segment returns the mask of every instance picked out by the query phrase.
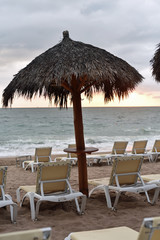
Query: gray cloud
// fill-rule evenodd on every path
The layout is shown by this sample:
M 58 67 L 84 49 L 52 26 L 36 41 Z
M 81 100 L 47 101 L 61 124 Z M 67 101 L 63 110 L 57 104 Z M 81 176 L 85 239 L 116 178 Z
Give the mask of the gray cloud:
M 151 67 L 149 62 L 155 51 L 156 46 L 160 41 L 159 36 L 160 8 L 160 4 L 159 0 L 144 0 L 142 4 L 139 0 L 87 0 L 78 0 L 80 1 L 70 0 L 67 1 L 63 0 L 56 1 L 50 0 L 0 0 L 0 20 L 1 24 L 0 35 L 0 92 L 12 80 L 12 76 L 18 71 L 20 67 L 24 66 L 35 57 L 46 50 L 59 42 L 62 38 L 62 31 L 68 29 L 70 32 L 70 37 L 75 40 L 92 44 L 105 49 L 129 62 L 132 65 L 146 78 L 143 84 L 138 87 L 139 90 L 144 89 L 148 92 L 154 90 L 155 88 L 160 90 L 160 86 L 154 80 L 151 75 Z

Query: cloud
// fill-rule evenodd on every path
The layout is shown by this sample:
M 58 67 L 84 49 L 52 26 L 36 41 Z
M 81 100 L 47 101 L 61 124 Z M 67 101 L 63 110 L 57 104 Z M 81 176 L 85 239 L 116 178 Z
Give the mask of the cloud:
M 155 51 L 156 46 L 159 41 L 159 30 L 160 13 L 159 15 L 160 4 L 159 0 L 144 0 L 143 4 L 138 0 L 118 0 L 114 1 L 106 0 L 81 0 L 77 1 L 73 0 L 61 0 L 57 1 L 49 0 L 29 0 L 25 1 L 19 0 L 0 0 L 0 19 L 1 23 L 0 36 L 0 87 L 3 88 L 12 80 L 12 76 L 34 58 L 49 48 L 61 41 L 63 30 L 69 30 L 70 36 L 73 40 L 81 41 L 87 43 L 103 48 L 117 56 L 124 59 L 136 68 L 145 78 L 143 84 L 138 87 L 139 91 L 143 91 L 160 90 L 160 86 L 155 82 L 151 75 L 151 66 L 149 62 Z

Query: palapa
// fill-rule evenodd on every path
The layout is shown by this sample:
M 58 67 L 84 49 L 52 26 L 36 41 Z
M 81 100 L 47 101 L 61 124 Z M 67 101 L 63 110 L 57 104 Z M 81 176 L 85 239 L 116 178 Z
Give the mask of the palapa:
M 102 49 L 70 39 L 68 31 L 63 31 L 63 40 L 58 44 L 48 50 L 37 57 L 23 69 L 18 72 L 10 83 L 5 89 L 3 93 L 3 106 L 7 107 L 10 103 L 11 105 L 15 95 L 24 96 L 29 99 L 38 94 L 40 96 L 48 97 L 50 101 L 54 100 L 54 103 L 58 106 L 63 107 L 67 107 L 68 98 L 69 96 L 73 104 L 74 121 L 75 135 L 77 151 L 82 153 L 78 153 L 79 188 L 79 190 L 88 196 L 87 166 L 86 163 L 85 145 L 83 127 L 81 100 L 81 94 L 84 93 L 87 98 L 91 99 L 96 92 L 104 92 L 104 102 L 112 101 L 116 95 L 120 99 L 126 96 L 141 82 L 143 78 L 136 69 L 131 66 L 125 61 Z
M 158 82 L 160 82 L 160 43 L 159 45 L 158 43 L 157 48 L 155 52 L 154 57 L 152 58 L 150 62 L 151 62 L 152 68 L 152 75 L 156 78 L 154 79 Z

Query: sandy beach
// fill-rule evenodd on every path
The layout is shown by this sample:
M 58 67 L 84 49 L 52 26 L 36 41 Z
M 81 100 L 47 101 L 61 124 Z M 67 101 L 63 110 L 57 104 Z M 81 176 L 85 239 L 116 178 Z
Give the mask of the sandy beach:
M 95 192 L 92 197 L 87 199 L 87 202 L 85 214 L 81 216 L 77 215 L 74 201 L 69 203 L 42 203 L 40 209 L 38 220 L 33 222 L 30 217 L 30 211 L 29 202 L 27 199 L 23 207 L 18 207 L 18 214 L 17 223 L 13 225 L 10 221 L 10 216 L 9 209 L 0 209 L 0 233 L 46 227 L 52 227 L 52 239 L 57 240 L 62 240 L 71 232 L 115 227 L 120 226 L 127 226 L 137 231 L 139 231 L 143 218 L 148 217 L 160 216 L 160 202 L 153 206 L 150 205 L 146 200 L 144 194 L 139 195 L 135 194 L 130 194 L 122 195 L 118 204 L 118 208 L 116 212 L 109 210 L 106 205 L 105 197 L 103 192 Z M 31 185 L 35 183 L 36 173 L 33 173 L 29 170 L 25 171 L 21 168 L 15 166 L 15 158 L 0 158 L 0 166 L 4 165 L 8 166 L 6 193 L 10 194 L 16 203 L 16 189 L 21 185 Z M 88 179 L 110 176 L 111 167 L 104 164 L 98 165 L 94 165 L 88 168 Z M 159 173 L 160 163 L 159 161 L 155 163 L 150 163 L 146 161 L 143 165 L 141 170 L 141 174 L 148 174 Z M 70 181 L 73 189 L 78 190 L 78 171 L 77 166 L 73 166 L 72 168 Z M 114 193 L 111 197 L 112 201 L 114 200 Z M 89 185 L 89 190 L 93 187 Z

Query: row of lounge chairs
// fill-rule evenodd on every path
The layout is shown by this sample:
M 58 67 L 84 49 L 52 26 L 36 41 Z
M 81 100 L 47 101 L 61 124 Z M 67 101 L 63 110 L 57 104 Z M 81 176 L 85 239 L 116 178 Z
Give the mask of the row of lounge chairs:
M 69 178 L 71 167 L 71 161 L 62 161 L 58 162 L 37 163 L 37 177 L 36 184 L 32 186 L 21 186 L 16 190 L 17 196 L 17 202 L 21 202 L 22 207 L 24 200 L 28 197 L 30 201 L 31 215 L 31 219 L 34 220 L 38 217 L 39 208 L 42 201 L 61 202 L 75 200 L 77 212 L 80 214 L 85 211 L 86 200 L 86 196 L 79 192 L 74 192 L 69 182 Z M 121 192 L 128 192 L 139 193 L 144 192 L 146 196 L 148 202 L 154 204 L 157 200 L 159 195 L 160 189 L 160 175 L 157 175 L 155 180 L 154 176 L 148 175 L 140 176 L 140 170 L 142 165 L 143 159 L 143 155 L 124 155 L 122 156 L 116 156 L 113 160 L 113 164 L 110 178 L 96 179 L 90 179 L 89 182 L 90 184 L 95 186 L 90 192 L 89 196 L 91 196 L 94 191 L 98 189 L 104 190 L 105 195 L 108 208 L 115 209 L 117 205 Z M 8 206 L 9 204 L 11 212 L 11 221 L 14 222 L 16 221 L 17 211 L 17 204 L 13 202 L 11 196 L 5 193 L 6 179 L 7 167 L 0 167 L 0 207 Z M 113 206 L 110 198 L 110 191 L 115 191 L 116 195 L 115 200 Z M 149 197 L 148 191 L 154 189 L 155 189 L 155 193 L 152 202 Z M 25 191 L 27 193 L 20 199 L 20 194 L 21 190 Z M 34 205 L 35 199 L 39 199 L 36 203 L 36 209 Z M 79 238 L 75 238 L 71 235 L 69 239 L 81 239 Z M 80 206 L 78 200 L 80 197 L 82 200 Z
M 104 191 L 108 208 L 114 209 L 117 205 L 119 197 L 122 192 L 128 192 L 139 193 L 144 192 L 146 196 L 148 202 L 154 204 L 157 200 L 159 195 L 160 189 L 160 174 L 144 175 L 140 176 L 140 171 L 143 161 L 144 154 L 140 154 L 141 156 L 136 155 L 134 156 L 132 155 L 123 157 L 119 155 L 119 156 L 114 157 L 112 169 L 110 178 L 92 179 L 87 182 L 95 186 L 90 192 L 89 195 L 90 197 L 94 191 L 100 189 Z M 69 234 L 64 240 L 87 240 L 94 239 L 103 240 L 107 239 L 114 240 L 120 239 L 129 240 L 160 240 L 160 217 L 155 217 L 153 218 L 146 218 L 144 219 L 139 232 L 125 226 L 105 229 L 88 231 L 74 232 Z M 116 196 L 113 206 L 113 208 L 110 200 L 109 193 L 110 190 L 116 192 Z M 148 191 L 155 188 L 156 189 L 152 202 L 149 198 Z M 153 152 L 157 152 L 154 147 Z M 157 142 L 155 140 L 155 147 Z
M 92 155 L 88 156 L 87 157 L 88 160 L 95 159 L 93 160 L 98 162 L 106 160 L 108 164 L 110 164 L 112 163 L 112 159 L 116 156 L 133 155 L 137 155 L 142 156 L 149 159 L 150 162 L 155 161 L 157 160 L 159 155 L 160 155 L 160 140 L 155 140 L 152 150 L 147 151 L 147 148 L 146 150 L 148 140 L 137 140 L 139 141 L 134 141 L 133 144 L 131 152 L 129 152 L 125 149 L 127 149 L 128 141 L 115 141 L 112 149 L 111 154 Z
M 105 161 L 109 164 L 108 165 L 112 163 L 112 159 L 116 156 L 133 155 L 140 155 L 149 159 L 150 162 L 155 161 L 157 160 L 159 155 L 160 155 L 160 140 L 155 140 L 152 150 L 147 151 L 146 149 L 148 140 L 137 140 L 139 141 L 134 141 L 133 144 L 131 152 L 127 152 L 127 149 L 128 141 L 115 141 L 114 143 L 110 154 L 105 154 L 107 153 L 101 154 L 90 154 L 92 155 L 87 154 L 86 159 L 87 157 L 87 162 L 88 166 L 91 166 L 94 162 L 96 163 L 100 163 L 100 161 Z M 77 162 L 77 155 L 74 153 L 68 153 L 67 157 L 60 158 L 62 159 L 60 160 L 71 160 L 73 165 L 75 165 Z M 70 144 L 69 143 L 68 148 L 76 148 L 76 145 L 74 144 Z M 58 158 L 54 160 L 59 160 L 59 158 Z
M 86 196 L 80 192 L 75 192 L 72 188 L 69 182 L 69 178 L 71 169 L 71 161 L 62 161 L 60 162 L 39 163 L 37 166 L 37 179 L 35 185 L 27 186 L 21 186 L 16 190 L 17 197 L 17 201 L 22 207 L 25 198 L 29 198 L 30 202 L 31 215 L 31 219 L 34 220 L 38 217 L 39 208 L 42 201 L 59 202 L 64 202 L 72 200 L 75 200 L 76 208 L 78 213 L 81 214 L 84 212 L 86 203 Z M 104 191 L 108 208 L 115 209 L 117 206 L 119 198 L 122 192 L 141 193 L 145 193 L 148 202 L 152 204 L 156 203 L 159 195 L 160 189 L 160 175 L 158 180 L 153 182 L 148 179 L 148 175 L 141 176 L 140 172 L 143 161 L 143 156 L 131 156 L 122 157 L 118 156 L 114 158 L 112 168 L 111 174 L 109 178 L 89 179 L 88 183 L 95 187 L 90 191 L 89 196 L 91 196 L 93 192 L 100 189 Z M 13 202 L 11 197 L 5 193 L 7 167 L 0 167 L 0 174 L 1 178 L 0 207 L 9 205 L 11 208 L 11 221 L 15 221 L 17 213 L 17 205 Z M 114 191 L 116 194 L 115 200 L 112 206 L 110 195 L 110 191 Z M 151 201 L 147 192 L 154 189 L 155 193 L 152 201 Z M 25 192 L 25 194 L 21 199 L 20 195 L 21 191 Z M 35 206 L 35 199 L 39 199 L 36 203 L 36 209 Z M 82 198 L 81 199 L 81 203 L 80 205 L 78 199 Z M 146 183 L 143 181 L 147 181 Z
M 155 142 L 151 151 L 147 151 L 146 148 L 147 144 L 147 140 L 142 140 L 140 141 L 134 141 L 133 146 L 131 152 L 127 152 L 126 150 L 128 143 L 128 141 L 116 141 L 114 142 L 112 150 L 110 154 L 95 154 L 87 155 L 87 162 L 88 166 L 92 165 L 94 161 L 95 162 L 100 163 L 98 162 L 106 160 L 108 164 L 111 164 L 112 162 L 113 157 L 117 156 L 132 155 L 140 155 L 149 159 L 149 161 L 155 161 L 157 160 L 159 155 L 160 155 L 160 140 L 155 140 Z M 52 161 L 51 156 L 52 149 L 51 147 L 47 147 L 45 148 L 36 148 L 35 151 L 34 159 L 32 161 L 32 156 L 30 155 L 24 156 L 20 156 L 16 158 L 16 165 L 17 167 L 18 163 L 26 170 L 30 167 L 32 171 L 33 172 L 39 162 L 50 162 Z M 74 153 L 69 153 L 68 152 L 67 157 L 61 157 L 55 158 L 54 161 L 63 161 L 70 160 L 74 166 L 77 162 L 77 155 Z M 69 143 L 68 148 L 76 148 L 76 144 L 70 144 Z
M 160 140 L 155 140 L 152 150 L 147 151 L 147 148 L 146 150 L 148 140 L 137 140 L 139 141 L 134 141 L 133 144 L 131 152 L 128 152 L 127 149 L 128 141 L 115 141 L 114 143 L 110 154 L 105 154 L 107 153 L 101 154 L 90 154 L 92 155 L 87 154 L 86 159 L 87 157 L 87 162 L 88 166 L 91 166 L 94 162 L 96 163 L 100 163 L 100 161 L 105 161 L 109 164 L 108 165 L 112 163 L 112 159 L 116 156 L 132 155 L 140 155 L 149 159 L 150 162 L 155 161 L 157 160 L 159 155 L 160 155 Z M 71 160 L 73 165 L 75 165 L 77 162 L 77 155 L 74 153 L 68 153 L 67 157 L 64 157 L 60 159 L 63 160 Z M 69 143 L 68 148 L 76 148 L 76 145 L 74 144 L 70 144 Z M 59 158 L 58 158 L 54 160 L 59 160 Z

